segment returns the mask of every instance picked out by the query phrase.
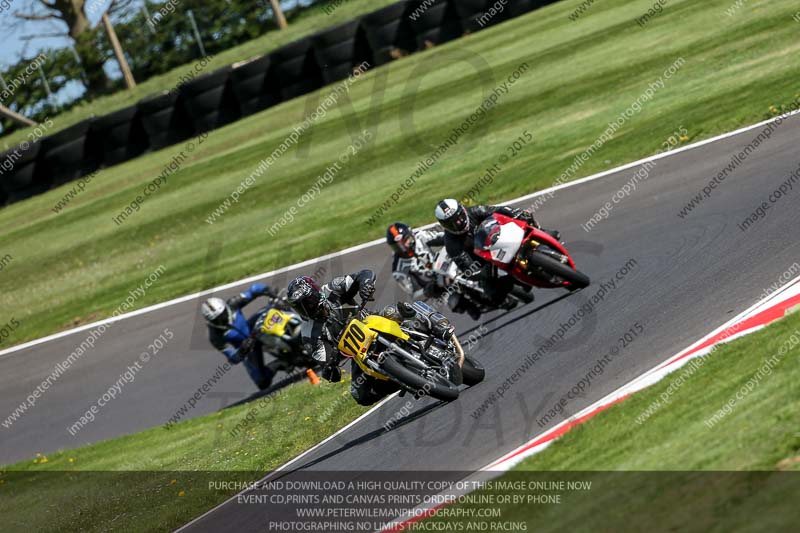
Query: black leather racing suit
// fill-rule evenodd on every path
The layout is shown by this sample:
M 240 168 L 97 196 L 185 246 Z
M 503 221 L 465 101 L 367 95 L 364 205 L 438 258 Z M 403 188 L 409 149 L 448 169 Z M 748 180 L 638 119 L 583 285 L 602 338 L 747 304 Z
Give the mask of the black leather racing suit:
M 305 347 L 324 368 L 322 377 L 332 376 L 330 381 L 339 381 L 338 365 L 341 357 L 337 346 L 338 340 L 344 328 L 353 317 L 359 306 L 355 300 L 367 284 L 374 287 L 376 276 L 371 270 L 363 270 L 359 272 L 335 278 L 320 288 L 326 299 L 327 318 L 319 320 L 310 320 L 303 323 L 301 331 Z M 448 338 L 452 333 L 452 328 L 446 320 L 432 309 L 428 308 L 429 312 L 423 313 L 425 305 L 418 301 L 413 307 L 406 304 L 405 314 L 401 304 L 385 306 L 380 315 L 401 323 L 413 319 L 421 332 L 427 330 L 442 338 Z M 352 377 L 351 386 L 351 394 L 360 405 L 371 405 L 400 388 L 394 382 L 378 380 L 369 376 L 353 361 L 351 368 Z M 439 320 L 444 320 L 445 324 L 434 323 Z
M 370 270 L 363 270 L 359 272 L 335 278 L 321 287 L 323 294 L 326 298 L 327 318 L 323 320 L 304 321 L 301 332 L 304 344 L 315 360 L 319 361 L 324 368 L 323 377 L 333 376 L 330 381 L 339 381 L 341 377 L 338 368 L 340 356 L 337 345 L 338 339 L 347 323 L 354 315 L 358 308 L 356 299 L 365 284 L 375 285 L 375 274 Z M 352 375 L 351 394 L 360 405 L 370 405 L 397 390 L 396 384 L 377 380 L 363 373 L 360 367 L 353 360 L 351 368 Z
M 492 275 L 492 267 L 474 253 L 474 240 L 475 232 L 481 223 L 492 214 L 497 213 L 527 222 L 538 228 L 540 227 L 530 212 L 517 208 L 505 206 L 480 205 L 466 208 L 470 222 L 468 231 L 461 235 L 445 232 L 444 242 L 447 253 L 454 261 L 461 271 L 479 282 L 489 305 L 496 307 L 501 305 L 506 299 L 509 293 L 513 289 L 514 281 L 511 276 L 496 277 Z

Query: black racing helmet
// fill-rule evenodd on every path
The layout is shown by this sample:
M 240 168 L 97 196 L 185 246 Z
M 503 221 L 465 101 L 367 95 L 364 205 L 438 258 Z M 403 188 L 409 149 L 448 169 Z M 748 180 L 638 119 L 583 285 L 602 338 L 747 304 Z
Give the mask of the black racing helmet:
M 289 284 L 287 298 L 292 309 L 305 319 L 310 320 L 322 319 L 325 318 L 325 311 L 324 304 L 325 298 L 318 284 L 311 277 L 303 276 L 295 279 Z
M 412 230 L 407 224 L 397 222 L 388 227 L 386 237 L 387 243 L 395 253 L 402 257 L 414 257 L 416 246 L 416 239 Z

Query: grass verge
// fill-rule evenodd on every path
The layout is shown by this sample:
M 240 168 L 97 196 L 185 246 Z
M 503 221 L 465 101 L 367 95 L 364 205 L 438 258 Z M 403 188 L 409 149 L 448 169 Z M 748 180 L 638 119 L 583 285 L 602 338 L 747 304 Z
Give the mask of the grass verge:
M 591 491 L 521 491 L 517 494 L 561 495 L 560 503 L 498 504 L 503 521 L 526 524 L 529 531 L 599 530 L 604 531 L 789 531 L 797 521 L 796 499 L 800 487 L 800 314 L 795 313 L 763 330 L 720 347 L 677 384 L 683 369 L 571 430 L 539 454 L 529 458 L 460 505 L 465 509 L 488 508 L 474 503 L 479 496 L 509 494 L 495 489 L 501 482 L 538 480 L 592 482 Z M 641 417 L 660 402 L 662 406 L 649 417 Z M 446 522 L 442 516 L 430 520 Z
M 646 12 L 652 1 L 607 0 L 574 23 L 567 17 L 579 2 L 565 1 L 430 51 L 405 58 L 365 75 L 352 86 L 349 96 L 325 114 L 234 201 L 231 196 L 249 176 L 331 89 L 283 104 L 216 131 L 191 152 L 184 143 L 101 172 L 58 213 L 52 208 L 76 187 L 72 183 L 0 210 L 0 251 L 12 258 L 0 274 L 0 305 L 18 324 L 0 343 L 7 346 L 109 315 L 161 263 L 167 271 L 134 305 L 140 307 L 303 260 L 382 236 L 387 225 L 399 219 L 414 224 L 430 222 L 436 199 L 465 195 L 481 180 L 486 169 L 507 156 L 500 173 L 474 196 L 476 202 L 496 202 L 549 186 L 637 99 L 643 105 L 570 178 L 577 178 L 654 153 L 681 125 L 688 130 L 684 143 L 714 135 L 760 119 L 798 95 L 795 5 L 791 0 L 751 1 L 734 17 L 723 16 L 729 0 L 675 1 L 642 29 L 633 19 Z M 463 137 L 422 174 L 395 205 L 391 196 L 481 103 L 492 90 L 522 68 L 521 77 Z M 325 170 L 351 151 L 352 135 L 368 127 L 373 140 L 328 180 L 322 180 Z M 166 168 L 168 178 L 121 226 L 112 221 Z M 647 101 L 640 98 L 681 57 L 685 63 Z M 527 131 L 534 139 L 511 158 L 507 149 Z M 221 244 L 220 260 L 210 267 L 205 258 Z M 210 224 L 207 219 L 227 201 L 231 204 Z M 287 223 L 272 235 L 268 230 L 282 220 Z M 387 209 L 376 217 L 376 208 L 387 202 Z
M 67 450 L 11 465 L 0 471 L 0 512 L 4 531 L 107 531 L 113 526 L 114 531 L 171 531 L 239 491 L 208 484 L 222 481 L 254 482 L 342 427 L 366 411 L 350 398 L 348 380 L 337 384 L 297 384 L 284 389 L 278 395 L 177 424 L 168 430 L 161 427 L 72 450 Z

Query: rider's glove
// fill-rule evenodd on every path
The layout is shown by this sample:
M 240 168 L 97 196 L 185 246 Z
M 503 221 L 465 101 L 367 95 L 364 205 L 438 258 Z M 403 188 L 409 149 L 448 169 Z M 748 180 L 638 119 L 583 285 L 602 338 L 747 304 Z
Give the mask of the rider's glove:
M 362 301 L 368 301 L 372 300 L 376 289 L 373 281 L 365 281 L 361 283 L 359 291 L 359 295 Z
M 255 296 L 269 294 L 269 288 L 265 285 L 261 283 L 255 283 L 251 285 L 250 290 L 251 294 Z
M 512 208 L 512 218 L 524 221 L 528 223 L 538 227 L 534 218 L 531 212 L 518 208 Z
M 328 381 L 333 383 L 337 383 L 341 381 L 341 371 L 337 364 L 327 364 L 322 370 L 321 374 L 322 378 Z
M 253 350 L 255 346 L 256 339 L 249 337 L 244 340 L 239 348 L 239 354 L 241 358 L 247 357 Z

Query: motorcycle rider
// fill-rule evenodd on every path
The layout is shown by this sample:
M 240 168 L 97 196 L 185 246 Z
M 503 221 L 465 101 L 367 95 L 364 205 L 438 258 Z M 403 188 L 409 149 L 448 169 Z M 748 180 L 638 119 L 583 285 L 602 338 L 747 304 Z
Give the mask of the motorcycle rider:
M 278 369 L 282 368 L 282 363 L 277 360 L 265 366 L 263 348 L 251 335 L 256 321 L 262 313 L 257 313 L 248 319 L 241 310 L 259 296 L 263 296 L 273 299 L 278 295 L 271 289 L 262 283 L 254 283 L 244 292 L 227 300 L 215 297 L 207 299 L 200 308 L 207 323 L 210 343 L 218 350 L 223 353 L 231 364 L 243 363 L 250 377 L 260 390 L 266 389 L 271 383 Z
M 476 230 L 484 220 L 496 213 L 526 222 L 560 240 L 561 236 L 557 230 L 543 230 L 530 212 L 517 208 L 506 206 L 481 205 L 466 207 L 454 199 L 442 199 L 435 208 L 435 216 L 445 231 L 444 243 L 446 251 L 463 273 L 476 272 L 475 261 L 479 262 L 482 266 L 473 276 L 480 284 L 491 306 L 509 309 L 516 305 L 516 301 L 508 296 L 515 282 L 510 276 L 494 277 L 490 265 L 485 264 L 474 252 L 474 236 Z
M 404 223 L 396 222 L 387 229 L 386 241 L 394 253 L 392 268 L 392 276 L 398 283 L 403 290 L 411 296 L 412 300 L 420 300 L 440 297 L 444 292 L 444 288 L 440 284 L 437 276 L 431 269 L 435 254 L 431 247 L 442 247 L 444 243 L 444 231 L 414 230 Z
M 407 224 L 397 222 L 387 228 L 387 243 L 394 252 L 392 275 L 404 291 L 410 294 L 413 300 L 447 300 L 447 304 L 451 311 L 458 313 L 466 313 L 475 320 L 480 319 L 481 312 L 478 305 L 458 292 L 449 292 L 445 287 L 441 276 L 432 270 L 435 254 L 431 247 L 443 247 L 445 232 L 438 230 L 412 230 Z
M 341 381 L 339 365 L 341 358 L 337 344 L 342 331 L 358 309 L 356 295 L 363 301 L 370 301 L 374 297 L 376 276 L 371 270 L 366 269 L 359 272 L 335 278 L 321 287 L 310 277 L 298 277 L 288 285 L 288 301 L 294 311 L 306 320 L 302 327 L 302 335 L 306 348 L 323 367 L 321 377 L 333 383 Z M 420 302 L 414 305 L 402 302 L 384 307 L 381 315 L 402 324 L 415 319 L 415 324 L 421 332 L 426 329 L 431 335 L 446 341 L 452 337 L 454 328 L 447 319 L 430 308 L 428 312 L 424 310 L 425 305 Z M 399 389 L 394 382 L 379 380 L 365 374 L 353 360 L 352 367 L 351 395 L 360 405 L 369 406 Z

